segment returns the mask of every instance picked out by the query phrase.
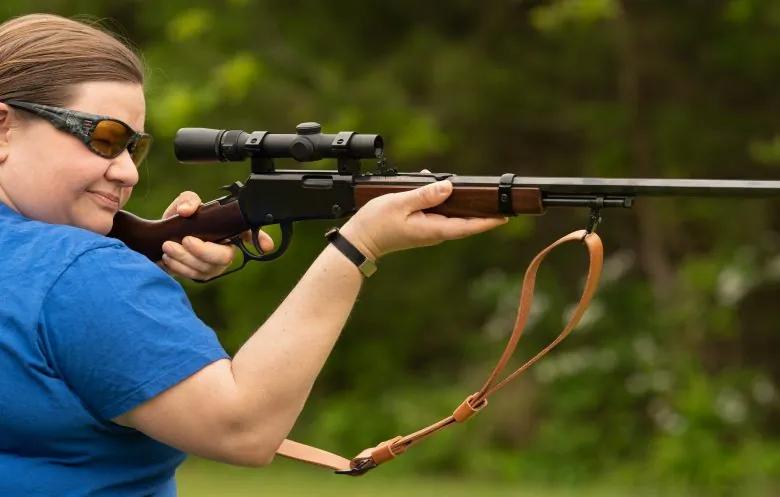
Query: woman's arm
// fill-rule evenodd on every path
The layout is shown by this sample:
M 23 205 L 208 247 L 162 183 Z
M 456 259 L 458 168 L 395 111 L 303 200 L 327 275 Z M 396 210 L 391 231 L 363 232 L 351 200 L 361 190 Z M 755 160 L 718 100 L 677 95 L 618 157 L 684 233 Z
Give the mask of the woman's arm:
M 270 463 L 276 450 L 292 428 L 318 375 L 337 340 L 357 297 L 363 278 L 355 266 L 333 247 L 329 246 L 321 254 L 289 295 L 270 317 L 241 348 L 232 361 L 221 360 L 206 367 L 183 382 L 117 419 L 118 423 L 136 428 L 152 437 L 190 453 L 238 465 L 258 466 Z
M 239 465 L 261 466 L 270 462 L 281 443 L 288 435 L 300 413 L 315 381 L 347 320 L 361 287 L 363 277 L 355 266 L 333 246 L 327 246 L 280 306 L 239 351 L 232 361 L 224 360 L 213 363 L 175 386 L 116 419 L 118 423 L 135 428 L 163 442 L 195 455 Z M 393 251 L 435 244 L 445 240 L 465 237 L 502 225 L 506 219 L 456 219 L 424 214 L 421 210 L 442 203 L 451 192 L 452 184 L 445 181 L 443 191 L 434 184 L 413 191 L 380 197 L 368 204 L 341 229 L 342 234 L 373 260 Z

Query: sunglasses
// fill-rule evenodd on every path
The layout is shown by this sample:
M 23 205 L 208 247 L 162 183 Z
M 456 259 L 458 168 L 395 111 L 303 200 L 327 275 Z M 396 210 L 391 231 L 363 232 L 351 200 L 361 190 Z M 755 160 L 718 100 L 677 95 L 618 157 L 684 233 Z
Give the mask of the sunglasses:
M 11 100 L 4 102 L 9 106 L 27 111 L 48 121 L 58 129 L 79 138 L 93 153 L 105 158 L 112 159 L 117 157 L 127 150 L 136 166 L 140 166 L 149 153 L 153 139 L 151 135 L 135 131 L 122 121 L 113 118 L 85 113 L 77 111 L 17 100 Z

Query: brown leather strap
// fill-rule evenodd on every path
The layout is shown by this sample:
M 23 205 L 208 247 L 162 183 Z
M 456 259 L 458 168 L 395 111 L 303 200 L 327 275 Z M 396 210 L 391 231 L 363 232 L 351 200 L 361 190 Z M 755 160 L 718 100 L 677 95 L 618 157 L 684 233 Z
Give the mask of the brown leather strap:
M 597 288 L 603 265 L 603 248 L 601 240 L 596 233 L 585 230 L 579 230 L 566 235 L 550 245 L 539 253 L 530 264 L 526 272 L 520 296 L 518 311 L 513 331 L 508 343 L 500 359 L 482 388 L 468 397 L 448 416 L 439 421 L 406 436 L 397 436 L 374 447 L 366 449 L 350 460 L 323 450 L 288 440 L 283 442 L 277 452 L 281 456 L 333 469 L 338 473 L 358 476 L 403 453 L 409 448 L 442 429 L 457 423 L 463 423 L 485 407 L 488 403 L 488 397 L 529 367 L 564 339 L 579 322 L 593 297 Z M 557 339 L 535 356 L 499 382 L 498 378 L 513 354 L 529 317 L 537 272 L 542 261 L 551 250 L 562 244 L 571 241 L 583 241 L 588 249 L 590 257 L 589 271 L 582 296 L 568 323 Z

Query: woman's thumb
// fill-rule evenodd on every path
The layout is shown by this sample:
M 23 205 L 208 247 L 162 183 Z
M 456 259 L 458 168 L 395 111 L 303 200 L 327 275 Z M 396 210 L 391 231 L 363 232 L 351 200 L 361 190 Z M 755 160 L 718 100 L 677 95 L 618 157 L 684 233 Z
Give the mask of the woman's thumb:
M 444 202 L 450 195 L 453 189 L 452 183 L 448 180 L 441 180 L 407 192 L 402 194 L 404 205 L 412 212 L 429 208 L 436 206 Z

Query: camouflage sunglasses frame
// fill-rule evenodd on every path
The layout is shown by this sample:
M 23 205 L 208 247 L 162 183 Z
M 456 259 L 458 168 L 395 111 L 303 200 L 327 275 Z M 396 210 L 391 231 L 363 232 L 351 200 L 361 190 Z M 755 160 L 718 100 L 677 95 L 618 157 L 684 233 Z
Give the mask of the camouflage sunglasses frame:
M 44 119 L 60 130 L 75 136 L 81 141 L 94 153 L 102 157 L 110 159 L 116 158 L 127 149 L 136 165 L 140 166 L 147 156 L 153 140 L 152 135 L 134 130 L 128 125 L 122 121 L 111 117 L 103 116 L 31 102 L 16 100 L 10 100 L 3 102 L 7 105 L 24 110 Z M 107 153 L 96 148 L 93 143 L 94 133 L 98 126 L 105 121 L 116 123 L 125 129 L 127 137 L 126 142 L 113 153 Z

